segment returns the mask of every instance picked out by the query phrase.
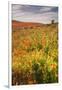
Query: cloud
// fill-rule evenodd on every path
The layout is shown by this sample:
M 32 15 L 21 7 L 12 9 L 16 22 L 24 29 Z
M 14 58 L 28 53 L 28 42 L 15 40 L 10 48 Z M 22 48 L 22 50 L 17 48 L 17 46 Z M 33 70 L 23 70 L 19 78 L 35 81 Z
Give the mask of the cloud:
M 50 23 L 53 18 L 55 21 L 58 21 L 58 8 L 57 7 L 43 6 L 37 6 L 29 5 L 25 5 L 15 4 L 17 5 L 13 4 L 12 7 L 12 19 L 15 20 L 29 22 L 35 22 L 46 23 Z

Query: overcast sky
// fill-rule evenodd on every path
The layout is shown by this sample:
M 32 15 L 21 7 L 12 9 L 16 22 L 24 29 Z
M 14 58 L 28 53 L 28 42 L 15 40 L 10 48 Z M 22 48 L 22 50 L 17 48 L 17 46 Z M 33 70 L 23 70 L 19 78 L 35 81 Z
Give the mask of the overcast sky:
M 27 22 L 33 22 L 46 23 L 50 23 L 52 19 L 54 19 L 56 23 L 58 20 L 58 7 L 46 6 L 41 6 L 27 5 L 13 4 L 12 5 L 12 20 L 22 21 Z

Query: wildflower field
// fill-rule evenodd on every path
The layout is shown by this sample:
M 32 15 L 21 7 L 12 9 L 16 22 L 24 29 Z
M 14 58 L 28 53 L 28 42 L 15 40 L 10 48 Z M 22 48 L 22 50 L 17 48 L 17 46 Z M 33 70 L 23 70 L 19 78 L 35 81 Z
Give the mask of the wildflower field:
M 52 83 L 57 83 L 58 81 L 58 24 L 56 23 L 52 24 L 49 24 L 37 27 L 34 26 L 29 28 L 27 27 L 28 28 L 19 29 L 19 31 L 16 27 L 16 29 L 12 29 L 12 85 L 20 85 L 33 84 L 37 84 Z

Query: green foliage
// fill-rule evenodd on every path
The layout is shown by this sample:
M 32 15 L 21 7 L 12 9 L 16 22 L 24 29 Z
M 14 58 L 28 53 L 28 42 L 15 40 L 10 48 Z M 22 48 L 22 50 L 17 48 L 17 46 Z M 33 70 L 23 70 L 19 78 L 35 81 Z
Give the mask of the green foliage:
M 35 79 L 37 83 L 43 83 L 43 76 L 42 69 L 40 69 L 40 67 L 38 63 L 34 62 L 33 63 L 32 67 L 33 73 L 34 78 L 33 76 L 34 80 Z
M 40 50 L 42 49 L 42 45 L 39 43 L 38 42 L 37 49 Z
M 49 48 L 49 46 L 46 46 L 44 49 L 45 53 L 48 54 Z

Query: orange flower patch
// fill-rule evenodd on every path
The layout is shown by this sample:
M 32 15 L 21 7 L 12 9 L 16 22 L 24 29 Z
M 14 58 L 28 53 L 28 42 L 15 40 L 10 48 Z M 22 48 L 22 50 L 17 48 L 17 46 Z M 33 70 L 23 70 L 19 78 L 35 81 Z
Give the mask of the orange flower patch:
M 57 66 L 54 62 L 53 64 L 51 64 L 52 69 L 56 69 L 56 65 Z

